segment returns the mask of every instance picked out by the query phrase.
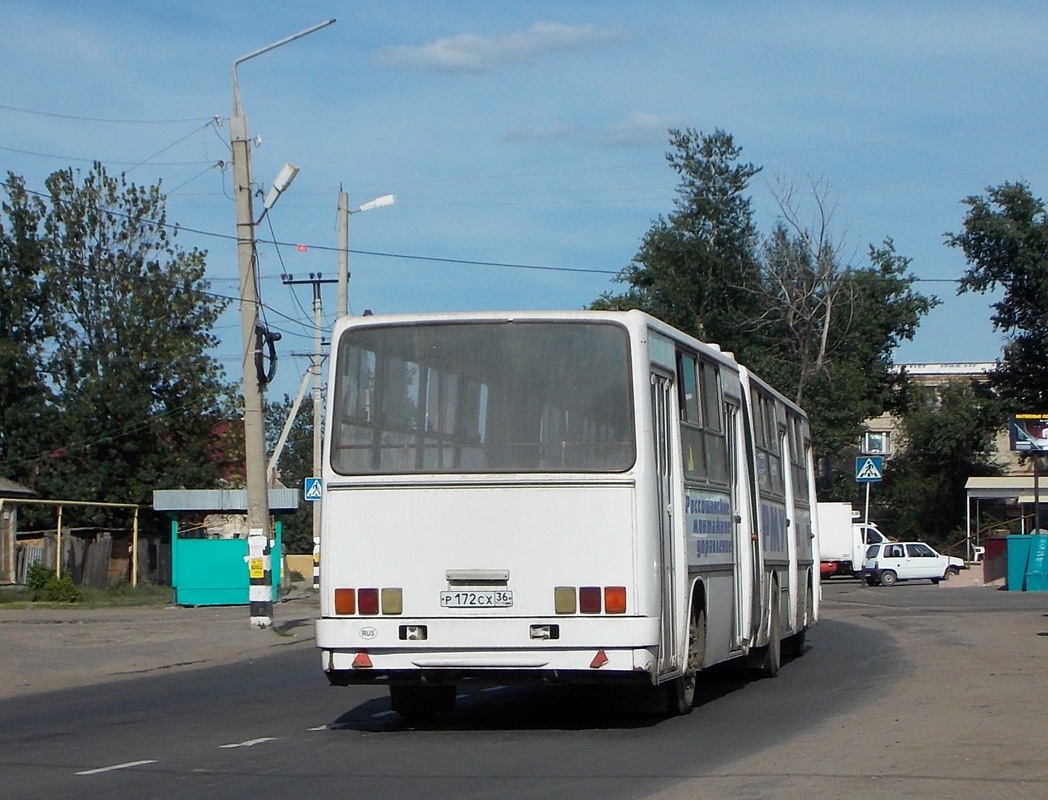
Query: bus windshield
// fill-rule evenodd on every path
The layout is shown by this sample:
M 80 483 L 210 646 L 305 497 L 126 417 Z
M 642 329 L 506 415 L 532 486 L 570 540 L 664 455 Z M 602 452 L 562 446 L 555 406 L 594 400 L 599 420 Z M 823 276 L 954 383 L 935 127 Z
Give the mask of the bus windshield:
M 511 322 L 442 322 L 354 327 L 345 332 L 338 343 L 329 454 L 334 472 L 345 475 L 413 473 L 538 472 L 618 472 L 631 468 L 635 458 L 634 424 L 627 330 L 614 323 L 600 322 L 515 321 Z

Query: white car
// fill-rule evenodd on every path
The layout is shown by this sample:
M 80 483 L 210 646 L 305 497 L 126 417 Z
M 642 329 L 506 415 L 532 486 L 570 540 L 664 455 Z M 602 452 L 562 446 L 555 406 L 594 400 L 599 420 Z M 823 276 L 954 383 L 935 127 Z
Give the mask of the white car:
M 923 542 L 886 542 L 871 545 L 867 548 L 864 568 L 867 584 L 872 585 L 892 586 L 898 581 L 924 579 L 936 584 L 956 574 L 967 565 L 959 558 L 942 555 Z

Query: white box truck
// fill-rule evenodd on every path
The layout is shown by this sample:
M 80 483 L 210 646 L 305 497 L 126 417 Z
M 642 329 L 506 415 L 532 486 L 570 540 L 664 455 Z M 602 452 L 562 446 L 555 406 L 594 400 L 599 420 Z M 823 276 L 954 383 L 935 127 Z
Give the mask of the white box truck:
M 817 506 L 820 568 L 823 578 L 838 575 L 859 575 L 863 567 L 866 549 L 869 544 L 889 541 L 873 523 L 865 524 L 859 518 L 858 513 L 853 511 L 851 504 L 838 502 L 819 502 Z

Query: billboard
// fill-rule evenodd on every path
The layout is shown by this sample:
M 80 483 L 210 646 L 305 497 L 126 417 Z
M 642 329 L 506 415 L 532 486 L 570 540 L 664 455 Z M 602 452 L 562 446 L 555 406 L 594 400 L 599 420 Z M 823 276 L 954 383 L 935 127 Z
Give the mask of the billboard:
M 1011 416 L 1009 425 L 1010 443 L 1011 450 L 1021 452 L 1033 452 L 1037 453 L 1048 452 L 1048 413 L 1019 413 Z

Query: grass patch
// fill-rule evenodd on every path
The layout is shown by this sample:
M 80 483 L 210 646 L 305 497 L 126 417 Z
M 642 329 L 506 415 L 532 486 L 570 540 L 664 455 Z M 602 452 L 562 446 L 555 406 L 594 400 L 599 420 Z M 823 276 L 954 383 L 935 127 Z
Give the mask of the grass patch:
M 132 587 L 129 583 L 124 582 L 112 585 L 104 589 L 81 587 L 83 594 L 82 605 L 89 607 L 163 606 L 172 604 L 174 600 L 172 587 L 153 584 L 140 584 L 136 587 Z
M 34 565 L 30 570 L 25 588 L 10 588 L 0 592 L 0 604 L 9 607 L 50 606 L 67 606 L 71 604 L 91 608 L 148 606 L 163 606 L 173 603 L 173 591 L 171 587 L 152 584 L 143 584 L 133 587 L 127 582 L 120 582 L 103 589 L 74 586 L 67 575 L 57 579 L 53 571 Z

